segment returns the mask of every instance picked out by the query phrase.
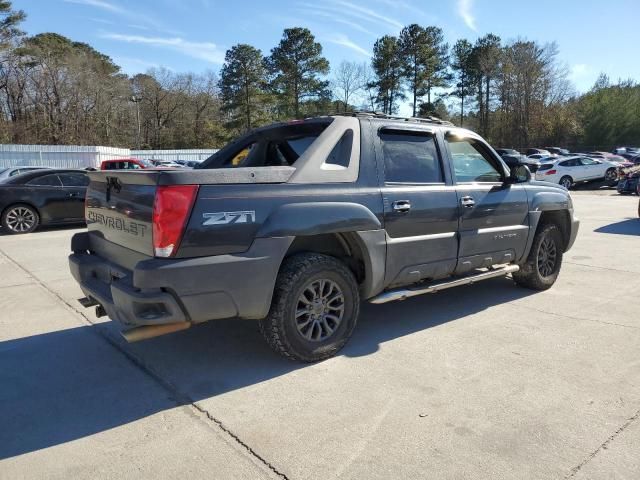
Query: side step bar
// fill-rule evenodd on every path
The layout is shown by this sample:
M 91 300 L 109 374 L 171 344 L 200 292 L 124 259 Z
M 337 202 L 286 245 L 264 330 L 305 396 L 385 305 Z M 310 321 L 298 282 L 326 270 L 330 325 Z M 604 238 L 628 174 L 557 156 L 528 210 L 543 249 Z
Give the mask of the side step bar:
M 471 284 L 488 279 L 503 276 L 517 271 L 520 269 L 518 265 L 508 265 L 503 267 L 449 281 L 440 282 L 425 286 L 414 288 L 403 288 L 386 291 L 370 299 L 369 303 L 381 304 L 393 301 L 402 300 L 412 297 L 422 295 L 428 293 L 434 293 L 446 289 L 463 285 Z

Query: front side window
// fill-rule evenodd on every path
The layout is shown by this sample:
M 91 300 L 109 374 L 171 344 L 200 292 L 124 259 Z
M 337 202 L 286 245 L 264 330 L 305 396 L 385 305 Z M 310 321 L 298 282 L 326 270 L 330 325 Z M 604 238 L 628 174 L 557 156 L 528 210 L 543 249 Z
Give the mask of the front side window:
M 32 179 L 27 182 L 27 185 L 34 186 L 62 186 L 61 182 L 57 174 L 50 174 L 49 175 L 45 175 L 38 177 Z
M 493 183 L 502 182 L 503 176 L 498 168 L 495 161 L 478 141 L 473 139 L 465 139 L 447 138 L 447 142 L 451 153 L 457 182 L 468 183 Z
M 600 163 L 596 161 L 585 157 L 583 157 L 581 158 L 582 165 L 596 165 Z
M 381 133 L 380 137 L 383 151 L 386 182 L 411 183 L 444 183 L 440 159 L 433 135 L 427 133 L 389 130 L 391 131 Z

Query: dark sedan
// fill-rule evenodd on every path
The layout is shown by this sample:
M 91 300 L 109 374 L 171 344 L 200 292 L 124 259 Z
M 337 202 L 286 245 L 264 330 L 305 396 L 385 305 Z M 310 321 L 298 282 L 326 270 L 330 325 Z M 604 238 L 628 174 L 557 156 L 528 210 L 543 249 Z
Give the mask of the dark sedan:
M 24 173 L 11 178 L 0 184 L 0 200 L 1 224 L 7 232 L 15 234 L 28 233 L 33 231 L 40 225 L 51 225 L 80 223 L 84 222 L 84 200 L 89 179 L 86 171 L 78 170 L 49 169 Z

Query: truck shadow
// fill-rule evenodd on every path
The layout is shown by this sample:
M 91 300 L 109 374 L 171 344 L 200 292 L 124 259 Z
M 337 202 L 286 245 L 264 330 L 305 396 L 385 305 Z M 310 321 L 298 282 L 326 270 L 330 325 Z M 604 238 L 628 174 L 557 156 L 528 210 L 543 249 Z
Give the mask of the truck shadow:
M 283 359 L 271 352 L 262 338 L 255 321 L 226 320 L 211 322 L 174 335 L 129 345 L 121 341 L 110 321 L 99 325 L 74 328 L 0 342 L 0 408 L 4 415 L 0 432 L 0 458 L 7 458 L 79 439 L 133 422 L 162 411 L 277 378 L 308 366 Z M 512 280 L 501 278 L 408 300 L 384 305 L 363 304 L 360 322 L 352 339 L 340 355 L 348 357 L 362 357 L 376 352 L 382 343 L 474 314 L 494 305 L 525 297 L 534 293 L 514 286 Z M 300 380 L 299 389 L 305 389 L 303 376 Z M 225 412 L 211 412 L 215 417 Z
M 623 235 L 640 236 L 640 219 L 636 218 L 633 218 L 607 225 L 606 225 L 595 230 L 595 232 L 599 233 L 603 233 Z

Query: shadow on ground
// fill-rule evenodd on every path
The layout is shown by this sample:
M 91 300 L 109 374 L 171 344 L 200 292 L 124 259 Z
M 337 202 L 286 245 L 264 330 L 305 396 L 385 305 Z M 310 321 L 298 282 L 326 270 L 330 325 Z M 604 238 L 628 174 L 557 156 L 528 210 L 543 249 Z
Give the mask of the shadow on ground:
M 0 407 L 3 418 L 0 434 L 0 458 L 7 458 L 75 440 L 129 423 L 183 403 L 190 403 L 282 376 L 307 366 L 283 359 L 271 352 L 263 340 L 254 321 L 227 320 L 210 322 L 180 333 L 130 345 L 120 341 L 113 323 L 82 327 L 0 342 Z M 494 305 L 525 297 L 533 292 L 515 286 L 510 279 L 501 278 L 404 301 L 376 306 L 369 304 L 363 305 L 359 324 L 353 337 L 341 355 L 348 357 L 361 357 L 375 353 L 382 343 L 474 314 Z M 151 375 L 132 365 L 134 361 L 145 366 L 164 382 L 164 387 Z M 117 342 L 130 357 L 115 349 L 110 342 Z
M 41 226 L 36 229 L 31 235 L 36 235 L 41 232 L 47 232 L 61 230 L 67 230 L 80 228 L 86 225 L 83 223 L 72 223 L 68 224 L 48 226 Z M 4 227 L 0 226 L 0 236 L 15 236 L 19 238 L 20 234 L 13 234 L 8 231 Z
M 600 233 L 614 234 L 625 235 L 640 236 L 640 218 L 633 218 L 622 221 L 610 224 L 599 228 L 594 231 Z

